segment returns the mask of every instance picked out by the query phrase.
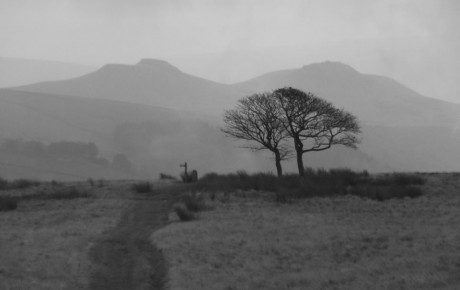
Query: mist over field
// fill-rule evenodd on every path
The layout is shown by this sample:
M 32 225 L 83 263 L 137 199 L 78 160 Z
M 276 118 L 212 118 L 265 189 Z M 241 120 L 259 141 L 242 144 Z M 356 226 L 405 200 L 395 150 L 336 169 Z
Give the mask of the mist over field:
M 426 97 L 389 78 L 361 73 L 350 66 L 339 62 L 323 62 L 286 70 L 270 72 L 247 81 L 230 85 L 211 81 L 185 73 L 165 61 L 153 59 L 144 59 L 133 65 L 111 64 L 85 75 L 65 80 L 43 82 L 0 90 L 2 139 L 4 143 L 17 140 L 41 142 L 41 147 L 60 141 L 94 143 L 97 148 L 96 170 L 69 171 L 64 165 L 49 166 L 48 155 L 38 155 L 19 146 L 13 150 L 1 150 L 2 166 L 7 177 L 27 177 L 40 178 L 44 176 L 88 178 L 90 172 L 101 178 L 109 176 L 105 171 L 117 169 L 110 165 L 115 155 L 123 155 L 131 164 L 121 174 L 142 177 L 154 177 L 161 173 L 178 174 L 180 164 L 187 162 L 200 172 L 230 172 L 238 170 L 273 172 L 274 168 L 269 153 L 251 151 L 243 148 L 249 143 L 230 138 L 221 132 L 223 112 L 233 107 L 240 98 L 252 94 L 289 86 L 313 93 L 356 115 L 362 128 L 361 143 L 356 151 L 339 146 L 323 152 L 305 154 L 305 166 L 317 168 L 347 168 L 374 172 L 395 171 L 459 171 L 460 155 L 456 153 L 459 139 L 460 105 Z M 295 171 L 294 161 L 284 163 L 289 173 Z M 14 166 L 29 167 L 19 176 Z M 40 173 L 40 169 L 58 174 Z
M 233 108 L 239 99 L 249 95 L 288 86 L 312 93 L 357 116 L 362 129 L 361 142 L 356 151 L 337 146 L 328 151 L 304 155 L 305 165 L 316 168 L 348 167 L 355 170 L 386 171 L 458 171 L 460 162 L 457 146 L 460 136 L 460 88 L 456 80 L 460 67 L 458 55 L 460 40 L 454 28 L 459 25 L 456 12 L 460 7 L 455 1 L 416 1 L 375 3 L 368 1 L 289 1 L 283 4 L 273 1 L 192 2 L 188 1 L 154 2 L 139 0 L 129 2 L 115 1 L 82 2 L 78 1 L 46 1 L 40 4 L 28 0 L 0 2 L 0 34 L 5 40 L 0 48 L 0 141 L 3 145 L 0 155 L 1 176 L 14 177 L 87 179 L 90 173 L 100 177 L 114 176 L 111 170 L 124 177 L 152 177 L 164 172 L 178 175 L 182 163 L 187 162 L 200 172 L 231 172 L 237 170 L 273 172 L 274 168 L 268 152 L 252 152 L 244 148 L 250 144 L 227 137 L 221 132 L 223 111 Z M 59 141 L 96 145 L 97 154 L 94 158 L 81 160 L 81 156 L 42 154 L 48 146 Z M 113 166 L 114 156 L 123 156 L 129 164 L 124 170 Z M 286 161 L 287 172 L 295 171 L 295 161 Z M 65 162 L 78 162 L 82 169 L 71 169 Z M 41 153 L 25 148 L 34 142 Z M 16 144 L 18 148 L 6 149 L 8 144 Z

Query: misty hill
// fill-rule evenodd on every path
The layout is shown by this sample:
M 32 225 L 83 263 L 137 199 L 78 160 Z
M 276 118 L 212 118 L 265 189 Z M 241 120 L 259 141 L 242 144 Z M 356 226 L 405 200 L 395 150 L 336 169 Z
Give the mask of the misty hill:
M 331 102 L 338 107 L 342 107 L 358 116 L 362 123 L 368 125 L 399 126 L 451 126 L 460 122 L 460 105 L 422 96 L 414 91 L 390 78 L 360 73 L 348 65 L 337 62 L 323 62 L 304 66 L 298 69 L 287 70 L 272 72 L 241 83 L 233 85 L 250 93 L 271 90 L 286 86 L 291 86 L 314 94 Z
M 0 89 L 0 138 L 34 140 L 44 142 L 49 142 L 63 140 L 94 142 L 101 144 L 106 148 L 112 141 L 112 134 L 118 124 L 125 122 L 141 122 L 147 120 L 152 120 L 158 122 L 164 122 L 195 118 L 196 116 L 188 112 L 158 107 L 122 102 L 58 95 L 26 92 L 4 89 Z
M 95 67 L 77 64 L 51 61 L 10 58 L 0 57 L 0 88 L 2 88 L 25 85 L 39 82 L 61 80 L 77 77 L 91 72 L 97 69 Z
M 132 173 L 126 172 L 85 160 L 81 159 L 75 159 L 69 160 L 63 159 L 49 158 L 41 156 L 30 156 L 18 154 L 8 154 L 0 151 L 0 177 L 11 180 L 24 178 L 38 180 L 86 180 L 90 178 L 95 180 L 102 179 L 136 179 L 140 177 Z
M 199 114 L 159 107 L 106 100 L 6 90 L 0 90 L 0 143 L 8 139 L 21 139 L 25 141 L 37 141 L 48 144 L 61 141 L 94 142 L 99 149 L 101 157 L 111 160 L 115 154 L 122 153 L 130 159 L 140 176 L 155 178 L 162 172 L 177 175 L 181 170 L 179 165 L 186 161 L 201 174 L 209 171 L 228 172 L 237 170 L 258 171 L 273 171 L 273 163 L 269 155 L 254 152 L 238 147 L 244 144 L 234 142 L 220 131 L 221 119 Z M 97 176 L 115 176 L 112 170 L 82 161 L 73 166 L 71 161 L 47 160 L 41 156 L 30 157 L 19 154 L 13 156 L 0 153 L 0 176 L 32 177 L 37 178 L 52 176 L 56 179 L 67 179 L 82 176 L 97 178 Z M 384 169 L 376 160 L 358 151 L 352 151 L 342 148 L 338 148 L 326 154 L 319 154 L 309 159 L 308 166 L 323 167 L 349 167 L 360 170 L 365 169 L 376 171 Z M 43 175 L 39 174 L 38 168 L 43 168 Z M 295 167 L 292 163 L 291 170 L 295 172 Z M 289 163 L 285 167 L 289 171 Z
M 94 72 L 77 78 L 61 81 L 47 82 L 21 87 L 17 89 L 24 91 L 55 94 L 60 95 L 79 96 L 144 104 L 184 110 L 204 112 L 210 114 L 221 115 L 223 107 L 228 108 L 234 105 L 235 101 L 243 95 L 238 88 L 210 81 L 184 73 L 175 67 L 164 61 L 151 59 L 144 59 L 135 65 L 109 64 Z
M 164 108 L 142 105 L 86 98 L 24 92 L 0 89 L 0 144 L 10 139 L 48 143 L 61 141 L 92 142 L 96 143 L 100 150 L 103 158 L 112 159 L 115 154 L 122 153 L 114 141 L 114 132 L 118 125 L 127 122 L 142 122 L 146 120 L 151 120 L 157 122 L 171 122 L 195 118 L 189 113 Z M 69 179 L 88 178 L 133 178 L 134 175 L 82 160 L 60 160 L 40 155 L 11 154 L 10 152 L 0 152 L 0 176 L 12 178 L 39 178 Z
M 363 128 L 361 151 L 398 170 L 443 171 L 460 171 L 460 152 L 458 145 L 460 141 L 460 105 L 422 96 L 414 91 L 391 79 L 384 77 L 360 73 L 348 65 L 336 62 L 324 62 L 305 66 L 301 68 L 274 72 L 269 73 L 242 83 L 234 85 L 250 93 L 272 90 L 281 87 L 290 86 L 312 93 L 333 103 L 338 107 L 342 107 L 358 116 Z
M 110 154 L 120 152 L 128 155 L 146 172 L 156 173 L 160 170 L 175 172 L 178 163 L 188 161 L 198 165 L 199 172 L 244 169 L 268 171 L 274 167 L 271 161 L 243 149 L 236 148 L 234 143 L 220 132 L 222 107 L 234 107 L 237 99 L 245 95 L 290 86 L 314 93 L 357 115 L 363 126 L 362 143 L 358 152 L 339 147 L 319 153 L 305 155 L 305 165 L 319 167 L 350 167 L 354 169 L 429 171 L 451 171 L 460 170 L 460 156 L 458 148 L 460 141 L 460 105 L 425 97 L 389 78 L 360 73 L 349 66 L 340 63 L 330 62 L 309 65 L 302 68 L 269 73 L 242 83 L 231 85 L 220 84 L 186 74 L 165 62 L 157 60 L 143 60 L 135 65 L 108 65 L 93 73 L 69 80 L 43 83 L 0 91 L 0 134 L 14 135 L 19 138 L 46 138 L 51 141 L 68 140 L 93 142 Z M 296 168 L 288 163 L 285 169 Z

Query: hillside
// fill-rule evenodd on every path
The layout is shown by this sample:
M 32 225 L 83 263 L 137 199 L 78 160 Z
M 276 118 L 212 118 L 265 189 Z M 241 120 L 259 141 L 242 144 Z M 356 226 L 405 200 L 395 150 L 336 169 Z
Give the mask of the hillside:
M 457 146 L 460 142 L 460 105 L 437 100 L 423 96 L 395 81 L 385 77 L 363 74 L 344 64 L 331 62 L 308 65 L 301 68 L 269 73 L 242 83 L 226 85 L 213 82 L 184 73 L 166 62 L 158 60 L 143 60 L 135 65 L 108 65 L 95 72 L 69 80 L 41 83 L 8 90 L 0 90 L 0 137 L 44 141 L 74 140 L 96 143 L 107 156 L 120 152 L 130 157 L 145 174 L 152 177 L 162 171 L 175 174 L 181 170 L 177 165 L 186 161 L 201 172 L 218 171 L 226 172 L 244 169 L 251 171 L 269 171 L 274 169 L 269 155 L 255 154 L 245 149 L 237 148 L 245 144 L 225 137 L 219 129 L 222 124 L 221 116 L 224 108 L 234 106 L 237 99 L 242 96 L 286 86 L 291 86 L 314 93 L 357 115 L 363 128 L 358 152 L 339 147 L 324 152 L 304 155 L 305 165 L 315 167 L 349 167 L 353 169 L 376 171 L 398 170 L 409 171 L 460 171 L 460 156 Z M 294 163 L 285 163 L 286 172 L 295 171 Z
M 74 78 L 91 72 L 97 69 L 96 67 L 78 64 L 50 61 L 0 57 L 0 88 L 26 85 L 39 82 L 60 80 Z
M 118 124 L 125 122 L 141 122 L 147 120 L 160 121 L 165 122 L 193 118 L 197 116 L 188 112 L 158 107 L 142 105 L 124 102 L 119 102 L 70 96 L 26 92 L 0 89 L 0 138 L 17 138 L 28 139 L 46 142 L 57 141 L 61 139 L 102 143 L 107 146 L 112 142 L 112 134 Z
M 368 125 L 399 126 L 451 126 L 460 123 L 460 105 L 422 96 L 409 88 L 389 78 L 385 77 L 360 73 L 348 65 L 337 62 L 326 62 L 308 65 L 295 69 L 271 72 L 244 82 L 233 85 L 250 93 L 267 91 L 286 86 L 294 87 L 312 93 L 333 103 L 338 107 L 342 107 L 357 115 L 363 124 Z
M 140 177 L 133 173 L 125 172 L 83 160 L 73 159 L 71 160 L 46 158 L 35 156 L 13 155 L 0 152 L 0 177 L 10 180 L 20 179 L 25 178 L 25 179 L 42 180 L 48 181 L 53 180 L 78 181 L 90 179 L 96 180 L 105 179 L 103 180 L 136 179 Z
M 181 171 L 179 165 L 186 161 L 201 174 L 209 171 L 228 172 L 237 170 L 258 171 L 272 171 L 274 165 L 268 154 L 257 154 L 240 147 L 244 144 L 228 138 L 218 129 L 221 124 L 220 118 L 165 108 L 114 101 L 8 90 L 0 90 L 0 142 L 10 139 L 34 140 L 46 143 L 62 141 L 94 142 L 100 150 L 101 157 L 111 159 L 116 153 L 122 153 L 129 157 L 142 176 L 156 178 L 161 171 L 176 175 Z M 354 152 L 343 148 L 337 148 L 325 154 L 318 154 L 308 159 L 307 166 L 320 167 L 348 166 L 357 170 L 367 169 L 373 171 L 386 169 L 374 159 L 358 151 Z M 65 166 L 52 160 L 53 167 L 42 159 L 19 158 L 16 164 L 12 158 L 2 161 L 10 166 L 4 166 L 0 174 L 9 175 L 8 170 L 17 172 L 16 168 L 32 167 L 60 173 Z M 36 176 L 36 172 L 21 170 L 26 175 L 16 177 Z M 295 164 L 286 164 L 286 169 L 295 171 Z
M 126 103 L 77 97 L 63 96 L 5 90 L 0 90 L 0 144 L 9 139 L 20 139 L 26 141 L 38 141 L 46 144 L 59 141 L 95 142 L 100 149 L 101 157 L 111 159 L 116 153 L 125 153 L 114 140 L 114 136 L 117 126 L 126 122 L 143 122 L 147 120 L 160 123 L 165 122 L 178 122 L 195 118 L 192 114 L 171 109 Z M 115 179 L 133 177 L 129 174 L 80 160 L 65 161 L 32 156 L 11 155 L 0 152 L 0 176 L 11 178 L 66 179 L 107 178 Z
M 314 94 L 350 111 L 358 117 L 363 128 L 362 143 L 359 147 L 363 152 L 375 158 L 379 161 L 397 170 L 418 171 L 460 171 L 460 153 L 458 149 L 460 142 L 460 105 L 423 96 L 395 81 L 386 77 L 364 74 L 360 73 L 349 66 L 338 62 L 326 62 L 303 66 L 302 68 L 272 72 L 235 85 L 234 86 L 251 93 L 263 91 L 269 91 L 280 87 L 291 86 Z
M 135 65 L 109 64 L 94 72 L 74 79 L 54 82 L 47 82 L 20 87 L 18 90 L 34 92 L 87 97 L 144 104 L 217 115 L 221 114 L 223 108 L 230 108 L 240 96 L 244 95 L 239 89 L 228 85 L 221 84 L 190 75 L 183 72 L 165 61 L 150 59 L 144 59 Z

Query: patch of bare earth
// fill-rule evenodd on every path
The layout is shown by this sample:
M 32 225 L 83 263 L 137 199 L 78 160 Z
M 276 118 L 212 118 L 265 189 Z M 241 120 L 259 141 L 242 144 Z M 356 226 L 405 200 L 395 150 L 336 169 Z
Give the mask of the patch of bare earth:
M 427 175 L 428 183 L 423 187 L 424 195 L 414 199 L 398 199 L 382 202 L 350 196 L 343 196 L 332 198 L 313 198 L 295 201 L 291 204 L 275 204 L 272 196 L 230 195 L 229 201 L 212 203 L 216 210 L 202 212 L 198 220 L 187 222 L 176 221 L 154 233 L 151 238 L 163 251 L 169 264 L 170 289 L 197 289 L 228 290 L 235 289 L 411 289 L 460 289 L 460 175 L 453 174 Z

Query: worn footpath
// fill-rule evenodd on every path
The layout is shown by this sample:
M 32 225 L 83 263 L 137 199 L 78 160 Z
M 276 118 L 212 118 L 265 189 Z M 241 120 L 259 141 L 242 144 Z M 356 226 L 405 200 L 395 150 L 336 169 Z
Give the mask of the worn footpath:
M 117 290 L 164 289 L 167 278 L 167 268 L 162 252 L 149 241 L 149 237 L 153 232 L 166 224 L 169 210 L 174 198 L 158 191 L 147 195 L 133 195 L 134 203 L 123 215 L 117 227 L 104 235 L 90 250 L 90 256 L 95 267 L 90 280 L 90 289 L 98 290 L 105 289 Z

